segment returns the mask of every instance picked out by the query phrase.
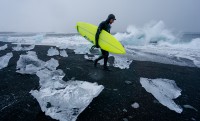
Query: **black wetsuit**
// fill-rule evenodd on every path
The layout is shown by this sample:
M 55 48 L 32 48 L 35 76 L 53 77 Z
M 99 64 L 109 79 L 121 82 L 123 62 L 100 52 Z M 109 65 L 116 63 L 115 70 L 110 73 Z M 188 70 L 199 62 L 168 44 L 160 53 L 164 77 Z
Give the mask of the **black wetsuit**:
M 106 21 L 101 22 L 97 30 L 96 36 L 95 37 L 96 43 L 96 47 L 99 47 L 98 40 L 99 40 L 99 36 L 101 32 L 101 30 L 104 30 L 108 32 L 109 34 L 110 32 L 111 27 L 109 22 L 111 21 L 109 20 L 114 18 L 108 17 Z M 95 60 L 95 64 L 96 63 L 100 60 L 104 58 L 104 68 L 107 68 L 107 64 L 109 53 L 109 52 L 102 49 L 101 48 L 102 55 L 98 58 Z

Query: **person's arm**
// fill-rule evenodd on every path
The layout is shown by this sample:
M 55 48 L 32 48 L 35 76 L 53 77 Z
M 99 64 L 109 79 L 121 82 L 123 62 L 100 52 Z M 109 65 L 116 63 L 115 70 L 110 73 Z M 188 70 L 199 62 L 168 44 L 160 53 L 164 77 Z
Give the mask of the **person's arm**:
M 97 30 L 95 37 L 95 43 L 96 47 L 99 47 L 99 42 L 98 44 L 99 36 L 100 35 L 102 28 L 103 30 L 103 22 L 101 23 L 100 24 Z

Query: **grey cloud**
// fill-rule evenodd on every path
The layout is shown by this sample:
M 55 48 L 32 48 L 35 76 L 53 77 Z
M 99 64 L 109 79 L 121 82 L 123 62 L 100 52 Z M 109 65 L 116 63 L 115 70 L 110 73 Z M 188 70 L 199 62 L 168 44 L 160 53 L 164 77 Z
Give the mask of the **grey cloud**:
M 121 32 L 126 31 L 126 28 L 130 25 L 142 26 L 147 23 L 153 20 L 157 21 L 161 20 L 165 22 L 167 27 L 179 31 L 196 32 L 200 32 L 200 6 L 199 8 L 200 2 L 199 0 L 168 0 L 166 1 L 156 0 L 96 0 L 0 0 L 0 31 L 32 32 L 63 32 L 72 33 L 76 32 L 74 27 L 77 21 L 83 21 L 91 23 L 98 25 L 99 23 L 107 18 L 108 14 L 112 13 L 115 14 L 117 19 L 113 25 L 112 32 Z

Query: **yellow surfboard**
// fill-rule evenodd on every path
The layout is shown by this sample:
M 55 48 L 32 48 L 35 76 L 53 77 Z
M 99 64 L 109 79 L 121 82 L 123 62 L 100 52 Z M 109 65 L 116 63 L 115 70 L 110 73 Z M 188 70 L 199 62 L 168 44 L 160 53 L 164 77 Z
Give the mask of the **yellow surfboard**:
M 119 54 L 125 54 L 126 52 L 124 48 L 120 42 L 113 36 L 109 33 L 104 30 L 102 30 L 99 36 L 99 45 L 102 49 L 112 53 Z M 87 23 L 83 22 L 78 22 L 76 26 L 77 31 L 86 39 L 91 42 L 91 43 L 96 44 L 95 41 L 95 37 L 97 30 L 98 27 L 92 24 Z

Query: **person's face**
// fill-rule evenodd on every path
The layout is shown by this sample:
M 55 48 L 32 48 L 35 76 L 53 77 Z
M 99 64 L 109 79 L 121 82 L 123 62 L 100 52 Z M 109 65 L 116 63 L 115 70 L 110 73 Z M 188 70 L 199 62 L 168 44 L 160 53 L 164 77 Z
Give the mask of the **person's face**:
M 110 24 L 114 23 L 114 19 L 110 19 Z

